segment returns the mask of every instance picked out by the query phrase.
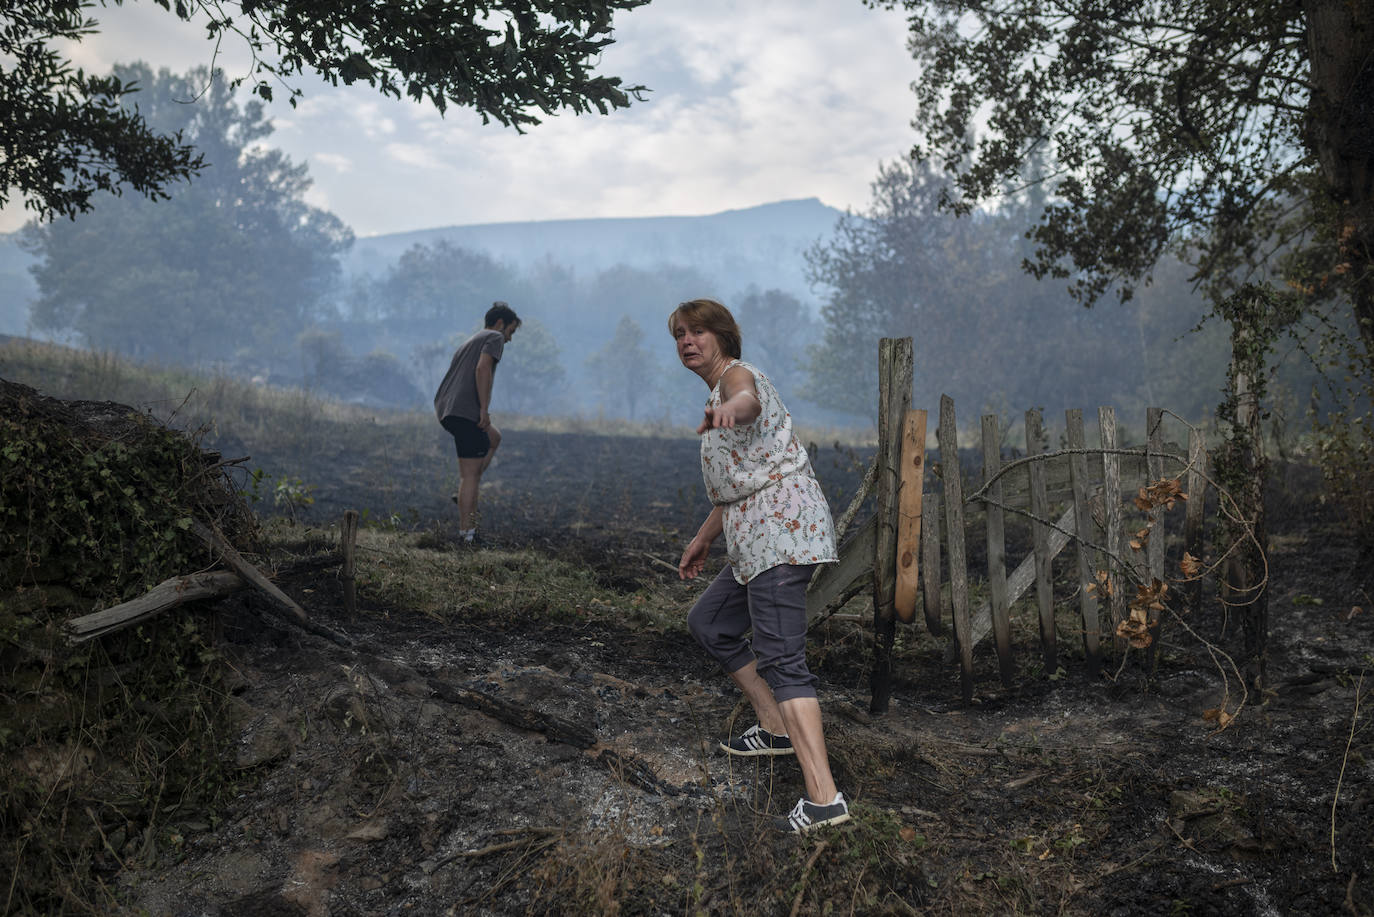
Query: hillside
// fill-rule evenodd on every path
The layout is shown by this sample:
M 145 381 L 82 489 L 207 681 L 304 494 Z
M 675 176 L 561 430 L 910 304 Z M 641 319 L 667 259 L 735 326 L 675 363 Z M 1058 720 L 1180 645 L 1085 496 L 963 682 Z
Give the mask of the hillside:
M 814 198 L 778 202 L 703 216 L 675 216 L 515 222 L 452 226 L 357 239 L 343 265 L 349 274 L 381 273 L 412 245 L 432 245 L 441 240 L 466 249 L 481 251 L 522 269 L 546 260 L 574 268 L 584 274 L 623 264 L 646 269 L 666 264 L 690 266 L 713 278 L 721 289 L 732 293 L 754 285 L 785 290 L 805 302 L 814 299 L 804 277 L 804 252 L 809 245 L 830 235 L 841 212 Z

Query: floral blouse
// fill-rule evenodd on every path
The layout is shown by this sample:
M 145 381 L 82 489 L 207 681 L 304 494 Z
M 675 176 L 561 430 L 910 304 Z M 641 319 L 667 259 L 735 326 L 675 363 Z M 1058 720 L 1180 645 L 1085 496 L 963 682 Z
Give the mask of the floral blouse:
M 757 574 L 780 564 L 802 565 L 837 561 L 833 524 L 829 506 L 811 467 L 807 453 L 793 432 L 791 417 L 769 379 L 754 366 L 735 359 L 726 367 L 742 366 L 752 374 L 762 411 L 753 423 L 729 429 L 712 429 L 701 437 L 702 472 L 708 496 L 714 505 L 722 506 L 727 553 L 736 581 L 745 585 Z M 706 405 L 717 408 L 722 401 L 719 382 L 712 390 Z

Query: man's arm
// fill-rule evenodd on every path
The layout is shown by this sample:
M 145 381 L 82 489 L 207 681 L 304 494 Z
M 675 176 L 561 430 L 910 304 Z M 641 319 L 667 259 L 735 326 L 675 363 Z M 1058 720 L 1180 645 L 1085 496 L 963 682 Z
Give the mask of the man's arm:
M 489 428 L 491 423 L 489 413 L 490 400 L 493 388 L 495 361 L 490 354 L 484 352 L 479 357 L 475 373 L 475 384 L 479 406 L 479 414 L 478 425 L 479 429 L 485 430 Z

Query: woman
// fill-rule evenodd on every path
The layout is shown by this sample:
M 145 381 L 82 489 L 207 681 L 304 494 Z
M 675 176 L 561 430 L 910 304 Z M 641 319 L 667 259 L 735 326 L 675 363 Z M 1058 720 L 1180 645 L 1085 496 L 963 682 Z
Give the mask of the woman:
M 699 429 L 703 475 L 713 510 L 680 557 L 679 576 L 690 580 L 702 572 L 712 542 L 724 532 L 729 562 L 692 608 L 687 622 L 692 633 L 738 685 L 752 705 L 759 723 L 720 746 L 730 755 L 797 755 L 807 791 L 787 816 L 774 819 L 778 829 L 795 833 L 849 820 L 848 804 L 835 785 L 829 767 L 814 677 L 805 665 L 806 619 L 805 591 L 815 564 L 837 560 L 830 512 L 806 453 L 792 431 L 791 418 L 767 376 L 740 359 L 740 331 L 731 313 L 715 300 L 699 299 L 679 304 L 667 321 L 683 365 L 701 377 L 711 391 Z M 744 637 L 752 627 L 752 643 Z

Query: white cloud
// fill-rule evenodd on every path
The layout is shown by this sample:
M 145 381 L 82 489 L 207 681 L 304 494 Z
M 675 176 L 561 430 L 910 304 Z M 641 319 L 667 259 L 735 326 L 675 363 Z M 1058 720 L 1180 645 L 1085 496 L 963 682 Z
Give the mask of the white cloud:
M 308 78 L 296 81 L 305 94 L 296 110 L 278 101 L 268 108 L 279 128 L 267 141 L 313 165 L 312 203 L 323 201 L 361 235 L 455 224 L 534 219 L 707 213 L 789 198 L 818 197 L 831 205 L 863 207 L 879 162 L 904 154 L 914 138 L 908 123 L 914 106 L 908 88 L 917 71 L 904 46 L 906 30 L 901 13 L 867 9 L 857 0 L 658 0 L 619 19 L 615 44 L 604 53 L 601 70 L 653 88 L 645 101 L 608 115 L 557 116 L 521 135 L 458 108 L 440 117 L 431 105 L 387 99 L 365 86 L 333 88 Z M 101 10 L 104 21 L 114 12 L 139 10 L 144 27 L 108 27 L 80 50 L 86 64 L 139 57 L 176 69 L 207 62 L 210 44 L 171 35 L 177 19 L 147 2 Z M 0 214 L 0 229 L 10 222 L 14 206 Z
M 352 171 L 352 159 L 348 156 L 327 152 L 316 152 L 310 155 L 310 164 L 323 166 L 337 173 L 348 173 Z

